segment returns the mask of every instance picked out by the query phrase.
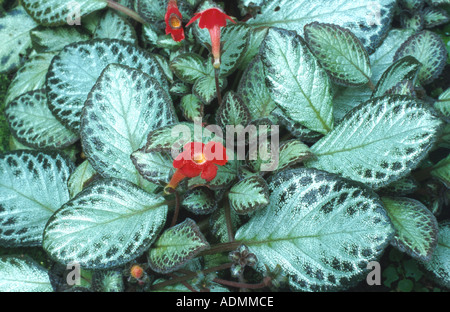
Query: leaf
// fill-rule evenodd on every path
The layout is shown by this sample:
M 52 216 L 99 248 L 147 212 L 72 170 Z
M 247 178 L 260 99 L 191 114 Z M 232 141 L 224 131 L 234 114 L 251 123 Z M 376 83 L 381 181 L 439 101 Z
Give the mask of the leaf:
M 213 236 L 218 239 L 220 243 L 226 243 L 230 241 L 229 238 L 225 213 L 225 206 L 221 206 L 217 209 L 216 209 L 210 217 L 209 220 L 210 229 Z M 230 213 L 232 232 L 234 233 L 239 227 L 242 223 L 241 219 L 240 219 L 238 214 L 236 213 L 234 209 L 229 209 Z M 224 202 L 223 205 L 228 205 L 228 202 Z
M 184 195 L 183 199 L 180 205 L 187 210 L 197 215 L 207 215 L 213 212 L 217 208 L 217 204 L 214 195 L 212 191 L 205 187 L 199 187 L 187 191 Z
M 55 54 L 51 53 L 45 53 L 41 54 L 32 55 L 29 60 L 19 69 L 10 84 L 6 96 L 5 101 L 6 105 L 17 97 L 27 92 L 43 88 L 45 83 L 46 75 L 51 61 Z
M 5 114 L 8 121 L 11 132 L 19 141 L 26 145 L 39 149 L 61 149 L 71 145 L 80 138 L 75 134 L 62 125 L 51 113 L 47 105 L 47 98 L 44 90 L 36 90 L 25 93 L 9 103 L 5 110 Z
M 136 10 L 142 18 L 150 22 L 159 22 L 164 20 L 165 14 L 167 10 L 167 0 L 135 0 L 135 6 Z M 177 4 L 180 11 L 183 17 L 183 21 L 185 22 L 189 21 L 189 17 L 193 15 L 192 7 L 187 1 L 179 0 Z
M 226 129 L 226 126 L 236 126 L 241 125 L 244 127 L 248 125 L 250 121 L 250 114 L 247 107 L 243 102 L 239 95 L 232 91 L 228 91 L 224 96 L 222 103 L 217 110 L 216 115 L 216 122 L 222 129 Z M 239 139 L 239 133 L 238 136 Z
M 245 70 L 240 81 L 238 88 L 237 93 L 242 99 L 245 105 L 248 109 L 252 120 L 260 118 L 268 117 L 272 111 L 276 108 L 276 104 L 272 99 L 266 86 L 264 81 L 265 77 L 263 64 L 259 55 L 248 65 L 248 66 Z
M 367 263 L 378 259 L 393 235 L 393 229 L 378 197 L 368 188 L 361 184 L 341 178 L 335 175 L 313 169 L 301 168 L 281 172 L 275 175 L 269 183 L 270 203 L 266 208 L 256 211 L 247 223 L 236 232 L 236 240 L 245 244 L 258 259 L 257 270 L 261 272 L 273 271 L 278 264 L 289 279 L 289 285 L 293 290 L 312 291 L 333 291 L 350 287 L 367 276 Z
M 133 25 L 124 18 L 114 11 L 108 10 L 104 16 L 100 20 L 98 25 L 95 30 L 93 38 L 118 39 L 126 41 L 136 45 L 137 41 L 137 36 Z
M 61 51 L 65 46 L 77 42 L 86 41 L 90 39 L 90 36 L 87 32 L 79 30 L 78 28 L 72 26 L 50 27 L 46 27 L 40 26 L 30 32 L 33 47 L 36 51 L 40 53 L 57 52 Z
M 146 152 L 145 147 L 136 151 L 131 154 L 131 159 L 133 163 L 139 174 L 149 181 L 156 184 L 167 184 L 169 181 L 174 171 L 174 168 L 172 164 L 173 161 L 167 153 L 156 152 Z
M 266 85 L 273 100 L 283 111 L 292 120 L 300 123 L 311 130 L 325 134 L 333 128 L 333 111 L 331 91 L 331 84 L 325 71 L 321 67 L 318 62 L 310 52 L 302 38 L 292 32 L 281 29 L 271 28 L 263 42 L 261 49 L 261 58 L 264 65 L 266 77 Z
M 228 197 L 231 207 L 235 210 L 237 214 L 243 215 L 251 213 L 268 205 L 269 203 L 269 198 L 268 189 L 266 181 L 262 178 L 258 176 L 253 176 L 240 181 L 233 186 L 228 193 Z
M 335 129 L 312 146 L 311 150 L 318 159 L 307 161 L 304 165 L 339 174 L 347 178 L 362 182 L 375 189 L 382 187 L 405 176 L 421 162 L 433 146 L 442 123 L 428 108 L 410 97 L 394 95 L 375 98 L 364 103 L 349 112 Z
M 421 63 L 411 56 L 405 56 L 392 64 L 383 74 L 377 84 L 373 92 L 372 97 L 376 97 L 384 95 L 388 91 L 396 86 L 400 82 L 405 80 L 410 81 L 414 84 L 418 73 L 421 67 Z
M 438 233 L 438 225 L 435 217 L 422 203 L 416 200 L 404 197 L 382 197 L 385 208 L 392 222 L 396 232 L 391 244 L 401 251 L 406 253 L 417 260 L 429 261 L 437 245 Z
M 447 188 L 450 188 L 450 155 L 448 155 L 448 156 L 440 161 L 434 166 L 433 166 L 431 171 L 429 172 L 432 176 L 437 178 L 445 184 Z
M 50 278 L 47 270 L 28 257 L 23 258 L 22 256 L 2 256 L 0 259 L 0 292 L 53 292 L 53 288 L 51 284 Z
M 410 29 L 416 32 L 418 32 L 424 29 L 424 19 L 423 15 L 421 11 L 417 11 L 412 14 L 405 12 L 401 13 L 400 16 L 400 24 L 402 28 Z
M 52 112 L 62 123 L 75 132 L 79 132 L 81 111 L 89 93 L 100 75 L 107 65 L 112 63 L 116 63 L 140 70 L 158 81 L 164 90 L 168 90 L 167 81 L 161 68 L 156 59 L 145 51 L 136 46 L 124 41 L 112 39 L 96 39 L 86 42 L 76 43 L 66 46 L 53 60 L 50 66 L 46 81 L 47 87 L 47 94 L 49 102 L 49 107 Z
M 449 121 L 450 121 L 450 88 L 449 88 L 441 94 L 438 99 L 434 104 L 434 108 L 438 110 L 442 115 L 443 117 Z
M 103 72 L 92 89 L 85 104 L 81 120 L 81 140 L 84 151 L 92 166 L 101 176 L 125 179 L 138 185 L 142 185 L 141 177 L 130 159 L 132 153 L 144 146 L 148 133 L 153 130 L 177 122 L 175 111 L 171 100 L 165 91 L 160 85 L 157 80 L 138 70 L 117 64 L 111 64 Z
M 39 25 L 26 13 L 22 6 L 18 6 L 18 7 L 10 11 L 4 16 L 0 18 L 0 42 L 2 43 L 0 49 L 0 73 L 9 73 L 20 67 L 25 61 L 25 57 L 31 48 L 31 40 L 28 32 Z
M 369 53 L 372 53 L 379 45 L 390 27 L 395 1 L 390 0 L 370 1 L 358 1 L 332 0 L 325 2 L 299 0 L 273 0 L 261 2 L 261 7 L 257 12 L 259 13 L 247 22 L 254 27 L 276 27 L 296 31 L 299 35 L 303 35 L 303 27 L 307 24 L 316 21 L 322 23 L 326 23 L 335 24 L 348 29 L 355 34 L 358 39 L 362 42 Z
M 411 175 L 408 175 L 380 189 L 379 188 L 379 193 L 389 196 L 403 196 L 414 193 L 419 187 L 420 185 L 418 181 Z
M 188 180 L 188 187 L 193 188 L 202 186 L 206 186 L 211 189 L 215 190 L 224 188 L 228 186 L 237 178 L 239 166 L 243 163 L 239 160 L 229 160 L 226 164 L 222 166 L 218 166 L 217 176 L 211 181 L 207 182 L 199 176 Z
M 53 213 L 62 205 L 69 200 L 69 193 L 67 187 L 67 181 L 74 167 L 72 163 L 59 154 L 55 154 L 33 151 L 22 151 L 0 154 L 0 245 L 7 247 L 32 246 L 40 246 L 42 241 L 42 234 L 46 223 Z
M 307 145 L 306 145 L 299 140 L 290 140 L 285 142 L 280 146 L 279 155 L 279 160 L 277 170 L 280 171 L 284 169 L 311 158 L 314 156 Z
M 424 30 L 410 37 L 407 41 L 402 44 L 395 54 L 394 61 L 396 61 L 405 56 L 410 55 L 416 58 L 423 65 L 419 71 L 418 78 L 419 82 L 424 85 L 428 84 L 431 82 L 441 74 L 445 66 L 447 58 L 447 52 L 444 44 L 441 38 L 433 32 Z
M 279 123 L 279 125 L 284 126 L 294 137 L 299 139 L 305 142 L 316 142 L 319 138 L 323 136 L 323 135 L 317 132 L 313 131 L 309 129 L 297 122 L 295 122 L 288 118 L 279 108 L 275 108 L 271 115 L 275 118 L 276 122 L 274 123 Z
M 78 17 L 77 14 L 81 17 L 85 16 L 95 11 L 105 8 L 107 5 L 107 1 L 97 0 L 77 0 L 75 4 L 72 0 L 23 0 L 22 3 L 25 9 L 28 13 L 31 16 L 40 24 L 46 26 L 54 26 L 66 24 L 70 21 L 72 23 L 74 18 Z
M 354 86 L 363 85 L 369 83 L 372 74 L 370 66 L 369 56 L 364 47 L 354 34 L 347 29 L 333 24 L 327 24 L 315 22 L 305 25 L 304 30 L 305 39 L 314 54 L 319 60 L 322 65 L 327 71 L 335 82 L 345 85 L 350 85 Z
M 420 10 L 423 8 L 424 4 L 424 0 L 398 0 L 398 2 L 399 6 L 409 11 L 415 11 Z
M 183 113 L 183 115 L 187 120 L 192 121 L 197 118 L 203 118 L 204 114 L 204 106 L 200 99 L 195 96 L 196 95 L 190 94 L 186 94 L 188 95 L 183 96 L 180 103 L 180 107 Z
M 149 265 L 152 270 L 158 273 L 166 274 L 175 271 L 197 255 L 203 250 L 209 248 L 209 243 L 208 243 L 195 222 L 188 217 L 185 221 L 175 226 L 168 229 L 162 234 L 149 251 Z
M 68 182 L 68 187 L 70 195 L 70 199 L 74 197 L 84 189 L 89 183 L 93 181 L 94 178 L 97 173 L 91 165 L 87 159 L 78 166 L 70 176 Z
M 193 53 L 183 53 L 174 58 L 171 62 L 170 67 L 176 76 L 184 82 L 191 84 L 193 84 L 199 79 L 207 75 L 206 67 L 204 64 L 204 59 L 200 55 Z
M 211 62 L 207 61 L 206 70 L 206 75 L 197 79 L 194 85 L 192 90 L 194 95 L 196 95 L 205 105 L 209 104 L 217 97 L 216 86 L 216 82 L 215 78 L 214 69 Z M 227 82 L 226 78 L 219 77 L 219 87 L 221 91 L 227 86 Z
M 449 15 L 445 9 L 441 8 L 432 7 L 428 7 L 423 10 L 424 21 L 426 29 L 427 28 L 431 28 L 442 25 L 448 23 L 450 19 Z
M 222 78 L 230 75 L 240 66 L 242 61 L 245 56 L 247 51 L 250 34 L 250 27 L 245 23 L 239 23 L 235 24 L 230 24 L 225 27 L 221 30 L 221 42 L 223 46 L 222 49 L 221 56 L 220 75 Z
M 450 288 L 450 222 L 447 220 L 439 223 L 438 232 L 439 230 L 438 243 L 436 249 L 430 261 L 423 264 L 426 270 L 430 272 L 435 280 L 441 285 L 445 287 Z
M 85 269 L 104 269 L 119 266 L 131 261 L 144 253 L 154 241 L 164 225 L 166 220 L 168 207 L 163 196 L 147 193 L 128 181 L 119 179 L 103 179 L 95 182 L 61 207 L 50 219 L 45 229 L 43 237 L 43 247 L 52 259 L 63 264 L 77 262 Z

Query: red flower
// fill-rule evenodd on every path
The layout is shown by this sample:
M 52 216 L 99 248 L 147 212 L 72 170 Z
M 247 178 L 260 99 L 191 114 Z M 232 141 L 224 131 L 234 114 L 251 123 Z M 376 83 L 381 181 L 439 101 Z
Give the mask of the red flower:
M 201 142 L 192 142 L 185 144 L 183 152 L 178 155 L 173 162 L 173 166 L 177 169 L 168 185 L 165 187 L 175 189 L 184 178 L 192 178 L 200 175 L 203 180 L 210 181 L 216 177 L 217 171 L 217 165 L 221 166 L 226 164 L 228 160 L 226 154 L 226 150 L 222 144 L 218 142 L 210 142 L 206 145 Z
M 166 30 L 166 34 L 171 34 L 173 40 L 178 42 L 183 40 L 185 38 L 184 31 L 182 27 L 182 16 L 177 6 L 177 0 L 169 0 L 167 10 L 165 16 Z
M 215 68 L 220 68 L 220 27 L 225 27 L 227 24 L 227 19 L 235 23 L 236 23 L 231 17 L 227 15 L 221 10 L 217 8 L 211 8 L 203 11 L 199 13 L 196 13 L 194 17 L 189 21 L 186 27 L 198 19 L 199 19 L 199 27 L 202 29 L 207 28 L 209 31 L 211 39 L 212 54 L 214 59 L 214 63 L 213 64 Z

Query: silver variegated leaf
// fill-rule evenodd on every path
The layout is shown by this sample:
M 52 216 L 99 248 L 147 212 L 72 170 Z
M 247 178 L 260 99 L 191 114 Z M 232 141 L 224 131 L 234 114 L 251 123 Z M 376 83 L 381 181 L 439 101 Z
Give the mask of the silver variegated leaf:
M 450 155 L 448 155 L 448 156 L 440 161 L 435 165 L 433 166 L 431 171 L 429 172 L 432 176 L 437 178 L 445 184 L 447 188 L 450 188 Z
M 217 176 L 212 180 L 207 182 L 207 181 L 203 179 L 199 176 L 188 180 L 188 187 L 193 188 L 203 186 L 205 186 L 213 190 L 220 189 L 227 187 L 237 179 L 239 166 L 242 165 L 242 161 L 238 160 L 229 160 L 226 164 L 222 166 L 218 166 Z
M 210 229 L 213 236 L 217 238 L 221 243 L 225 243 L 230 241 L 230 236 L 228 232 L 227 223 L 226 210 L 224 206 L 219 206 L 210 217 L 209 220 Z M 234 209 L 228 209 L 230 213 L 232 232 L 231 234 L 236 232 L 236 231 L 242 223 L 241 219 Z M 224 202 L 224 205 L 228 205 L 228 202 Z
M 128 66 L 142 71 L 158 81 L 166 92 L 168 92 L 168 85 L 164 73 L 155 58 L 142 49 L 125 41 L 113 39 L 96 39 L 85 42 L 77 43 L 66 46 L 53 60 L 50 66 L 46 81 L 49 104 L 49 108 L 55 116 L 69 128 L 75 132 L 79 132 L 81 111 L 89 93 L 100 75 L 107 65 L 114 63 Z
M 53 288 L 51 284 L 49 273 L 46 269 L 37 263 L 32 259 L 28 257 L 18 256 L 2 256 L 0 259 L 0 292 L 53 292 Z
M 67 186 L 67 182 L 75 165 L 59 154 L 52 154 L 34 151 L 27 151 L 21 150 L 0 155 L 0 245 L 8 247 L 21 246 L 40 246 L 42 242 L 42 236 L 44 228 L 48 220 L 57 209 L 69 200 L 69 194 Z
M 423 15 L 421 11 L 417 11 L 412 13 L 406 12 L 402 12 L 400 15 L 400 24 L 402 28 L 410 29 L 416 32 L 418 32 L 424 29 L 425 24 Z
M 394 60 L 396 61 L 405 56 L 410 55 L 416 58 L 423 66 L 419 69 L 418 80 L 420 83 L 425 85 L 430 83 L 441 74 L 445 66 L 447 58 L 447 53 L 445 45 L 440 36 L 431 31 L 425 30 L 411 36 L 407 41 L 402 44 L 395 54 Z
M 17 97 L 27 92 L 43 88 L 45 83 L 46 77 L 51 61 L 55 55 L 54 53 L 43 53 L 32 56 L 31 55 L 29 60 L 18 70 L 15 76 L 11 82 L 8 88 L 5 100 L 6 105 L 8 103 Z
M 285 127 L 294 137 L 299 139 L 305 142 L 312 143 L 316 142 L 319 138 L 323 136 L 322 134 L 311 130 L 307 128 L 298 122 L 295 122 L 286 116 L 286 115 L 280 108 L 275 108 L 271 114 L 279 124 Z
M 228 126 L 236 126 L 241 125 L 244 127 L 248 125 L 250 121 L 250 114 L 248 109 L 241 98 L 238 94 L 232 91 L 228 91 L 224 96 L 223 101 L 221 105 L 217 110 L 216 115 L 216 123 L 224 129 Z
M 24 56 L 28 54 L 28 52 L 31 48 L 31 41 L 29 33 L 31 30 L 38 26 L 38 25 L 25 11 L 22 6 L 18 6 L 18 7 L 10 11 L 5 15 L 0 18 L 0 42 L 2 43 L 0 47 L 0 73 L 11 72 L 20 67 L 26 60 Z
M 417 260 L 429 261 L 436 247 L 438 238 L 438 224 L 436 219 L 430 210 L 420 202 L 411 198 L 401 197 L 382 197 L 385 208 L 396 231 L 395 235 L 391 242 L 391 244 L 401 251 L 406 253 Z
M 209 244 L 195 222 L 188 217 L 185 221 L 164 231 L 152 247 L 150 248 L 148 253 L 149 265 L 152 270 L 156 272 L 166 274 L 176 270 L 185 264 L 203 250 L 209 248 Z
M 184 82 L 191 84 L 193 84 L 199 79 L 207 75 L 207 70 L 204 59 L 200 55 L 193 53 L 184 53 L 175 57 L 171 62 L 170 67 L 176 76 Z
M 306 166 L 315 168 L 339 174 L 347 178 L 362 182 L 375 189 L 382 187 L 405 176 L 421 162 L 433 146 L 442 123 L 427 107 L 409 96 L 392 95 L 375 98 L 364 103 L 350 111 L 333 131 L 324 137 L 310 148 L 317 158 L 306 162 Z
M 423 10 L 424 23 L 426 28 L 431 28 L 445 24 L 449 22 L 450 20 L 449 14 L 447 12 L 444 8 L 430 7 L 428 7 Z
M 266 83 L 269 93 L 274 101 L 283 111 L 292 120 L 300 123 L 311 130 L 325 134 L 329 132 L 333 127 L 333 111 L 331 89 L 331 84 L 327 74 L 310 51 L 303 39 L 294 32 L 279 29 L 271 28 L 263 42 L 261 49 L 261 58 L 264 65 L 266 77 Z
M 187 120 L 192 121 L 197 118 L 203 118 L 204 114 L 204 106 L 200 99 L 196 96 L 192 94 L 188 94 L 184 96 L 183 96 L 180 103 L 180 107 L 182 111 L 183 115 Z
M 362 86 L 358 87 L 340 87 L 336 88 L 334 95 L 333 102 L 333 115 L 335 119 L 335 122 L 340 122 L 342 119 L 348 112 L 362 103 L 370 99 L 371 95 L 374 92 L 367 86 Z
M 268 28 L 264 27 L 260 27 L 262 28 L 251 28 L 250 30 L 250 34 L 247 51 L 244 56 L 239 68 L 245 71 L 248 67 L 251 62 L 258 56 L 261 44 L 267 34 Z
M 68 182 L 68 187 L 70 195 L 70 199 L 74 197 L 86 187 L 89 183 L 93 181 L 97 173 L 88 160 L 85 160 L 76 168 L 70 176 Z
M 423 8 L 425 1 L 423 0 L 398 0 L 398 5 L 402 8 L 410 12 L 415 11 L 421 10 Z
M 420 186 L 419 182 L 411 175 L 408 175 L 378 190 L 378 193 L 387 196 L 403 196 L 411 194 L 415 192 Z
M 222 52 L 221 54 L 220 77 L 226 77 L 230 75 L 240 66 L 243 59 L 246 54 L 251 28 L 245 23 L 230 24 L 226 27 L 224 27 L 221 31 Z
M 447 121 L 450 121 L 450 88 L 449 88 L 441 94 L 438 99 L 434 104 L 434 108 L 436 108 L 442 115 Z
M 355 34 L 364 45 L 367 50 L 371 53 L 378 47 L 388 30 L 391 23 L 395 2 L 392 0 L 385 0 L 371 1 L 367 0 L 359 1 L 333 0 L 324 2 L 303 0 L 270 0 L 261 2 L 261 8 L 256 13 L 254 17 L 246 22 L 255 27 L 277 27 L 296 31 L 299 35 L 303 35 L 303 27 L 307 24 L 315 21 L 323 23 L 337 24 L 348 29 Z
M 212 213 L 217 207 L 217 205 L 214 194 L 210 189 L 203 187 L 198 187 L 187 191 L 184 195 L 183 200 L 182 198 L 181 206 L 187 210 L 197 215 L 206 215 Z
M 350 85 L 354 86 L 366 84 L 370 82 L 372 73 L 368 54 L 364 47 L 352 32 L 345 28 L 332 24 L 314 22 L 304 26 L 304 35 L 308 45 L 335 82 L 344 85 Z
M 299 140 L 290 140 L 285 142 L 280 146 L 279 155 L 278 165 L 277 170 L 280 171 L 294 165 L 304 161 L 313 157 L 314 156 L 309 147 L 305 144 Z
M 274 101 L 273 101 L 265 84 L 265 77 L 263 64 L 258 54 L 245 70 L 240 81 L 237 92 L 248 109 L 252 120 L 253 120 L 270 116 L 271 112 L 277 107 Z
M 398 60 L 389 67 L 383 74 L 377 84 L 373 92 L 372 97 L 376 97 L 384 95 L 388 91 L 396 86 L 400 82 L 405 81 L 410 81 L 414 84 L 419 71 L 421 66 L 421 63 L 411 56 L 406 56 Z
M 140 16 L 144 18 L 147 22 L 159 22 L 163 21 L 166 13 L 167 9 L 168 0 L 135 0 L 135 7 Z M 184 0 L 177 1 L 177 5 L 183 17 L 183 21 L 185 22 L 189 21 L 189 17 L 193 15 L 193 11 L 192 6 L 188 1 Z
M 57 52 L 61 51 L 65 46 L 77 42 L 86 41 L 92 38 L 87 32 L 80 29 L 76 27 L 67 26 L 55 27 L 43 27 L 41 26 L 29 32 L 32 40 L 33 47 L 36 51 L 40 53 Z
M 263 208 L 269 204 L 269 200 L 268 187 L 266 181 L 262 177 L 258 176 L 254 176 L 244 179 L 233 185 L 233 187 L 229 190 L 228 197 L 230 205 L 235 211 L 236 213 L 241 215 L 248 214 Z
M 111 64 L 103 72 L 92 89 L 85 104 L 81 120 L 81 140 L 85 154 L 96 171 L 104 177 L 114 177 L 124 179 L 139 185 L 144 185 L 141 176 L 130 159 L 131 154 L 145 145 L 148 133 L 158 128 L 175 123 L 177 119 L 171 99 L 160 85 L 158 81 L 139 70 L 116 64 Z
M 137 36 L 134 28 L 132 24 L 124 18 L 114 11 L 108 10 L 104 16 L 100 20 L 93 35 L 93 38 L 114 39 L 118 39 L 126 41 L 136 45 L 137 41 Z
M 151 182 L 157 184 L 167 184 L 169 181 L 174 171 L 174 168 L 172 164 L 173 160 L 168 153 L 155 151 L 153 152 L 146 152 L 144 147 L 136 151 L 131 154 L 131 159 L 138 172 L 146 179 Z
M 80 137 L 64 126 L 56 119 L 47 106 L 47 98 L 45 90 L 35 90 L 23 94 L 8 104 L 5 110 L 5 114 L 12 134 L 22 143 L 37 149 L 62 149 L 76 142 Z
M 119 179 L 102 179 L 93 183 L 64 205 L 51 217 L 45 228 L 43 239 L 43 246 L 51 258 L 58 262 L 65 264 L 76 262 L 86 269 L 104 269 L 119 266 L 131 261 L 144 253 L 154 241 L 166 222 L 168 206 L 163 196 L 148 193 L 128 181 Z
M 446 220 L 439 223 L 439 230 L 438 243 L 434 253 L 430 261 L 424 264 L 425 268 L 429 271 L 437 282 L 441 285 L 445 287 L 450 288 L 450 220 Z
M 34 18 L 39 24 L 47 26 L 53 26 L 67 24 L 74 24 L 78 21 L 76 19 L 98 10 L 105 8 L 107 5 L 107 1 L 97 0 L 77 0 L 76 2 L 69 0 L 24 0 L 22 3 L 28 14 Z
M 197 96 L 205 105 L 209 104 L 217 97 L 216 86 L 215 74 L 215 70 L 212 65 L 212 63 L 208 60 L 206 63 L 206 75 L 203 76 L 197 79 L 193 86 L 193 94 Z M 227 79 L 219 76 L 219 87 L 221 91 L 227 86 Z
M 288 277 L 289 285 L 293 290 L 312 291 L 339 290 L 350 287 L 367 276 L 367 263 L 378 259 L 393 235 L 393 228 L 377 195 L 363 185 L 328 173 L 313 169 L 301 168 L 277 173 L 269 183 L 270 203 L 266 208 L 256 211 L 247 223 L 236 232 L 236 240 L 245 244 L 258 259 L 257 270 L 261 272 L 272 271 L 279 265 L 284 273 Z

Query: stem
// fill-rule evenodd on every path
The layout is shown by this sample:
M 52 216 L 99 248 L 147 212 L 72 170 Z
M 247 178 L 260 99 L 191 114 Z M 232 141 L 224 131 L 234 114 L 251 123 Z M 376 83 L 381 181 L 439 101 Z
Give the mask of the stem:
M 225 280 L 217 278 L 213 279 L 214 282 L 224 285 L 237 288 L 256 289 L 260 289 L 271 285 L 271 278 L 269 277 L 265 277 L 262 282 L 261 282 L 257 284 L 253 284 L 243 283 Z
M 219 107 L 220 107 L 222 103 L 222 99 L 221 95 L 219 79 L 219 71 L 221 71 L 217 68 L 215 68 L 215 80 L 216 90 L 218 101 Z
M 106 0 L 108 6 L 113 9 L 123 13 L 128 16 L 140 23 L 143 24 L 147 24 L 147 22 L 136 12 L 112 0 Z
M 174 188 L 175 200 L 175 209 L 171 224 L 171 227 L 175 226 L 177 221 L 180 209 L 180 196 L 177 190 L 175 189 Z
M 373 91 L 375 90 L 375 86 L 370 78 L 369 79 L 368 84 L 369 88 Z
M 200 252 L 199 256 L 209 255 L 214 254 L 233 251 L 238 248 L 242 243 L 237 241 L 232 241 L 234 242 L 222 243 L 221 243 L 214 245 L 210 248 L 201 252 Z
M 184 276 L 175 277 L 169 280 L 167 280 L 163 282 L 155 284 L 151 286 L 151 290 L 157 290 L 173 284 L 180 283 L 196 277 L 199 273 L 193 272 L 192 273 L 184 275 Z M 225 264 L 218 266 L 206 269 L 200 272 L 201 273 L 205 274 L 205 275 L 210 273 L 231 268 L 232 264 L 233 263 L 225 263 Z
M 231 215 L 231 211 L 230 206 L 227 201 L 224 206 L 224 209 L 226 224 L 228 236 L 228 241 L 230 242 L 235 242 L 234 237 L 232 225 Z

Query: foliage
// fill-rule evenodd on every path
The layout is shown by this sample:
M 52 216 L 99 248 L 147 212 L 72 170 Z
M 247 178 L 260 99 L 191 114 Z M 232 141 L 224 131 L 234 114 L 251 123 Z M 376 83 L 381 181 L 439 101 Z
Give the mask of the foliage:
M 210 32 L 195 22 L 184 28 L 185 38 L 179 43 L 166 33 L 167 0 L 78 1 L 79 17 L 66 0 L 25 0 L 18 4 L 5 0 L 0 20 L 0 56 L 0 291 L 88 291 L 109 292 L 132 291 L 337 291 L 370 289 L 366 282 L 371 261 L 382 263 L 382 289 L 402 292 L 447 290 L 450 284 L 450 189 L 450 99 L 448 55 L 449 1 L 419 0 L 390 0 L 368 1 L 238 0 L 216 3 L 210 0 L 176 0 L 184 24 L 200 11 L 227 12 L 235 20 Z M 226 159 L 206 159 L 207 152 L 180 153 L 190 142 L 221 143 L 226 147 Z M 175 157 L 188 154 L 182 166 L 198 165 L 208 174 L 191 177 L 174 164 Z M 79 265 L 80 285 L 69 285 L 71 265 Z

